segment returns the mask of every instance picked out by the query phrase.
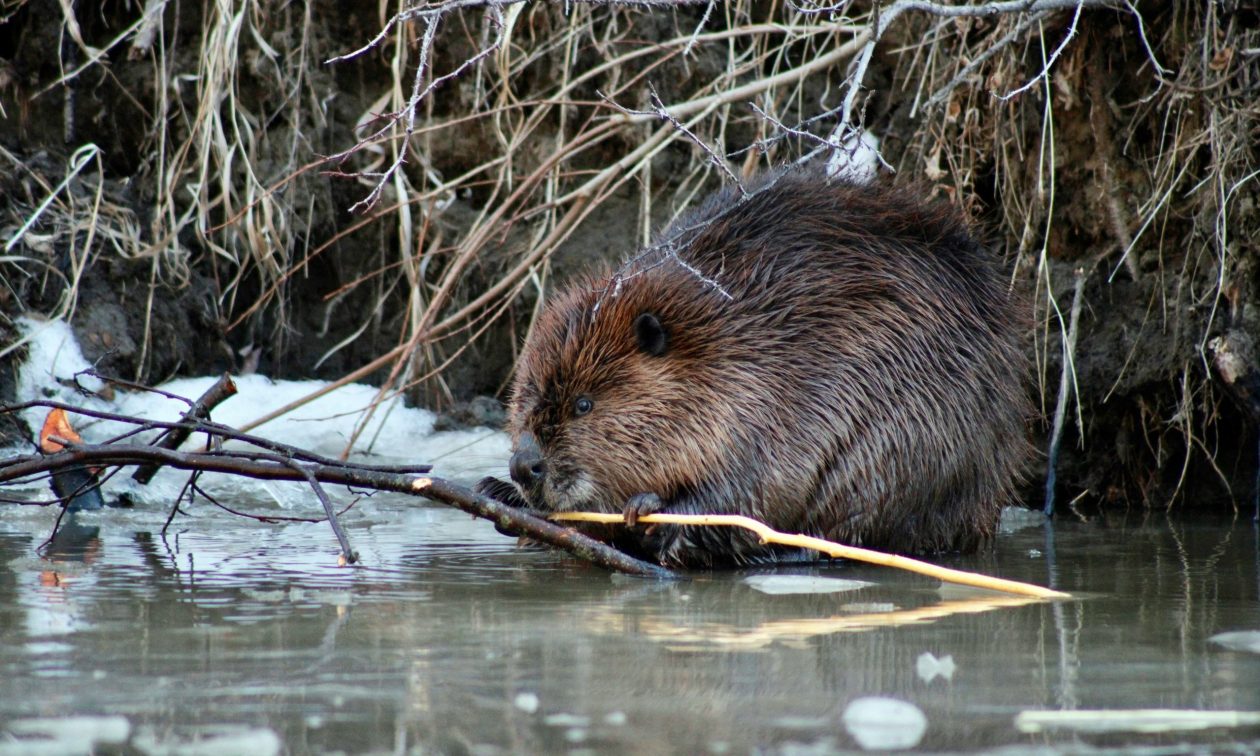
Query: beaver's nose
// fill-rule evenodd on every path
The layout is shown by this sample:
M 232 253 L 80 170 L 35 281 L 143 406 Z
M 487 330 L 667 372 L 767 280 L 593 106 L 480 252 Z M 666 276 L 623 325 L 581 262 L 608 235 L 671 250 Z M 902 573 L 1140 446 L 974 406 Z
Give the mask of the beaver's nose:
M 510 475 L 515 482 L 524 487 L 531 487 L 541 482 L 545 474 L 545 462 L 533 434 L 526 432 L 518 439 L 517 448 L 510 460 Z

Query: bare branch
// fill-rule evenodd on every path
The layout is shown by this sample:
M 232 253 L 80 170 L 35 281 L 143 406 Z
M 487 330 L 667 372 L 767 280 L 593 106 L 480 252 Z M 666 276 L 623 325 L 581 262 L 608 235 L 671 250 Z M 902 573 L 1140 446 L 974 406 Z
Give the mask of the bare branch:
M 338 540 L 346 564 L 357 560 L 322 484 L 334 484 L 417 495 L 455 506 L 476 516 L 494 521 L 500 530 L 515 532 L 540 542 L 552 545 L 606 568 L 648 577 L 676 577 L 672 571 L 632 558 L 599 541 L 453 483 L 438 478 L 416 475 L 417 471 L 428 471 L 428 466 L 390 467 L 358 464 L 329 459 L 279 443 L 251 437 L 205 420 L 168 423 L 73 408 L 54 402 L 35 402 L 0 409 L 5 413 L 31 406 L 47 406 L 134 425 L 173 429 L 191 427 L 192 431 L 254 443 L 262 449 L 185 452 L 153 445 L 88 444 L 57 438 L 62 450 L 49 454 L 23 455 L 0 460 L 0 484 L 27 483 L 39 476 L 79 468 L 116 468 L 131 465 L 165 466 L 194 473 L 174 502 L 166 521 L 167 528 L 180 511 L 179 502 L 184 492 L 205 494 L 197 484 L 197 476 L 210 472 L 268 480 L 303 482 L 311 485 Z
M 237 392 L 236 386 L 229 375 L 225 373 L 205 392 L 192 405 L 180 421 L 190 426 L 194 421 L 208 419 L 211 411 L 217 405 Z M 191 435 L 191 428 L 182 428 L 168 432 L 158 443 L 164 448 L 176 449 Z M 132 476 L 134 480 L 142 484 L 147 484 L 160 468 L 150 465 L 146 465 L 136 469 Z
M 997 41 L 989 44 L 984 51 L 972 59 L 948 82 L 937 90 L 925 103 L 925 107 L 932 107 L 945 101 L 961 83 L 971 76 L 982 65 L 999 52 L 1006 48 L 1011 42 L 1022 37 L 1029 27 L 1045 18 L 1045 13 L 1033 13 L 1020 20 L 1010 31 Z
M 701 148 L 709 158 L 710 163 L 723 173 L 731 184 L 737 188 L 741 195 L 748 195 L 742 183 L 731 170 L 726 160 L 719 156 L 713 148 L 689 129 L 665 107 L 653 85 L 649 83 L 648 88 L 650 100 L 653 107 L 651 114 L 670 124 L 690 141 Z M 636 111 L 625 108 L 606 97 L 603 99 L 613 107 L 626 114 L 634 116 L 648 115 L 650 111 Z
M 883 35 L 895 20 L 908 11 L 916 11 L 943 17 L 989 17 L 1006 14 L 1023 13 L 1036 14 L 1071 8 L 1076 10 L 1072 30 L 1043 70 L 1042 76 L 1075 32 L 1076 22 L 1082 9 L 1088 7 L 1120 7 L 1122 0 L 1005 0 L 974 5 L 944 5 L 926 0 L 899 0 L 887 8 L 879 9 L 871 23 L 871 30 L 860 53 L 841 108 L 838 122 L 831 139 L 832 143 L 839 143 L 844 132 L 848 129 L 855 101 L 876 46 Z M 1006 95 L 1014 96 L 1018 91 Z
M 1030 89 L 1038 82 L 1049 75 L 1051 69 L 1069 43 L 1076 35 L 1081 12 L 1084 6 L 1084 0 L 1079 0 L 1067 33 L 1063 39 L 1048 58 L 1039 74 L 1031 79 L 1022 86 L 999 97 L 1001 101 L 1006 101 Z
M 232 474 L 266 480 L 308 482 L 312 477 L 319 482 L 411 494 L 449 504 L 476 516 L 494 521 L 500 528 L 517 532 L 532 539 L 555 546 L 601 566 L 623 572 L 656 578 L 677 577 L 672 571 L 630 557 L 594 539 L 537 517 L 521 509 L 502 503 L 440 478 L 381 472 L 346 463 L 333 465 L 307 464 L 260 455 L 253 459 L 233 457 L 221 452 L 182 452 L 150 446 L 93 445 L 85 444 L 70 447 L 53 455 L 15 457 L 0 463 L 0 484 L 71 466 L 107 466 L 155 463 L 179 469 Z
M 683 55 L 689 55 L 695 46 L 702 31 L 707 26 L 713 10 L 716 4 L 715 0 L 707 0 L 707 6 L 701 19 L 691 37 L 683 49 Z
M 320 501 L 328 520 L 341 547 L 342 559 L 345 564 L 353 564 L 358 561 L 358 557 L 351 547 L 347 536 L 338 519 L 331 501 L 312 470 L 295 462 L 289 462 L 289 467 L 301 473 Z

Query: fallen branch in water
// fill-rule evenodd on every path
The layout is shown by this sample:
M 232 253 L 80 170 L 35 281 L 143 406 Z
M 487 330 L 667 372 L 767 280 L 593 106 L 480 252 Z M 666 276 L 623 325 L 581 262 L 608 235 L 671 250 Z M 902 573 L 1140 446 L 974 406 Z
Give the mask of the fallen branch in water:
M 456 507 L 475 516 L 493 521 L 499 528 L 566 551 L 586 561 L 618 572 L 657 578 L 679 577 L 668 569 L 633 558 L 597 540 L 440 478 L 424 475 L 430 468 L 426 465 L 398 466 L 365 465 L 326 458 L 288 445 L 248 435 L 207 420 L 186 420 L 170 423 L 82 409 L 60 403 L 40 401 L 0 409 L 3 413 L 38 406 L 99 418 L 121 421 L 138 427 L 107 444 L 77 443 L 71 439 L 55 438 L 62 450 L 47 455 L 33 454 L 0 459 L 0 484 L 27 483 L 33 478 L 75 468 L 115 468 L 132 465 L 157 465 L 199 473 L 214 472 L 265 480 L 311 483 L 341 544 L 343 561 L 353 563 L 356 558 L 327 498 L 319 484 L 336 484 L 416 495 Z M 134 444 L 118 442 L 147 429 L 184 429 L 218 438 L 248 443 L 255 448 L 200 451 L 179 451 L 152 444 Z M 268 517 L 249 515 L 262 521 Z
M 187 425 L 199 420 L 208 420 L 211 412 L 218 404 L 237 393 L 237 388 L 230 375 L 225 373 L 193 403 L 181 419 Z M 155 445 L 168 449 L 178 449 L 192 432 L 188 427 L 168 431 Z M 147 484 L 158 471 L 158 465 L 143 465 L 133 472 L 132 478 L 142 484 Z
M 840 544 L 820 538 L 776 531 L 758 520 L 738 515 L 703 515 L 653 514 L 638 517 L 638 523 L 740 527 L 756 532 L 763 543 L 811 549 L 831 556 L 896 568 L 932 577 L 946 582 L 1040 598 L 1072 598 L 1069 594 L 1030 584 L 942 567 L 906 557 Z M 624 522 L 623 515 L 587 512 L 570 512 L 551 515 L 551 519 L 569 522 L 574 521 L 616 524 Z

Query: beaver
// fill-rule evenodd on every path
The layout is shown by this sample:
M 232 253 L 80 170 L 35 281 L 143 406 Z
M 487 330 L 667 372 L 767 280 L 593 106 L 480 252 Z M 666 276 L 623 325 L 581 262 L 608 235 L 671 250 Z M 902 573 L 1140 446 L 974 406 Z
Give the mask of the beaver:
M 509 469 L 517 487 L 488 478 L 480 490 L 541 512 L 585 510 L 625 513 L 629 522 L 651 512 L 747 515 L 776 529 L 905 554 L 975 549 L 995 534 L 1002 506 L 1012 501 L 1028 455 L 1026 358 L 1020 346 L 1021 308 L 995 255 L 975 239 L 955 210 L 895 187 L 848 184 L 811 169 L 772 174 L 753 187 L 721 191 L 665 230 L 658 240 L 615 272 L 575 281 L 548 301 L 523 345 L 511 391 L 508 427 L 515 445 Z M 643 525 L 587 528 L 623 549 L 673 567 L 710 568 L 789 558 L 742 529 Z

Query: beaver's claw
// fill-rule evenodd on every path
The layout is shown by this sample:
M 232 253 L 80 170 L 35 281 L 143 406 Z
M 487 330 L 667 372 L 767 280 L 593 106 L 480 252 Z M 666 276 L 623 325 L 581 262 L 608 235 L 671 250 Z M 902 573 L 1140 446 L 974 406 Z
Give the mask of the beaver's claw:
M 635 527 L 639 517 L 659 512 L 665 508 L 665 504 L 659 495 L 652 493 L 640 493 L 629 498 L 623 510 L 623 515 L 628 526 Z

